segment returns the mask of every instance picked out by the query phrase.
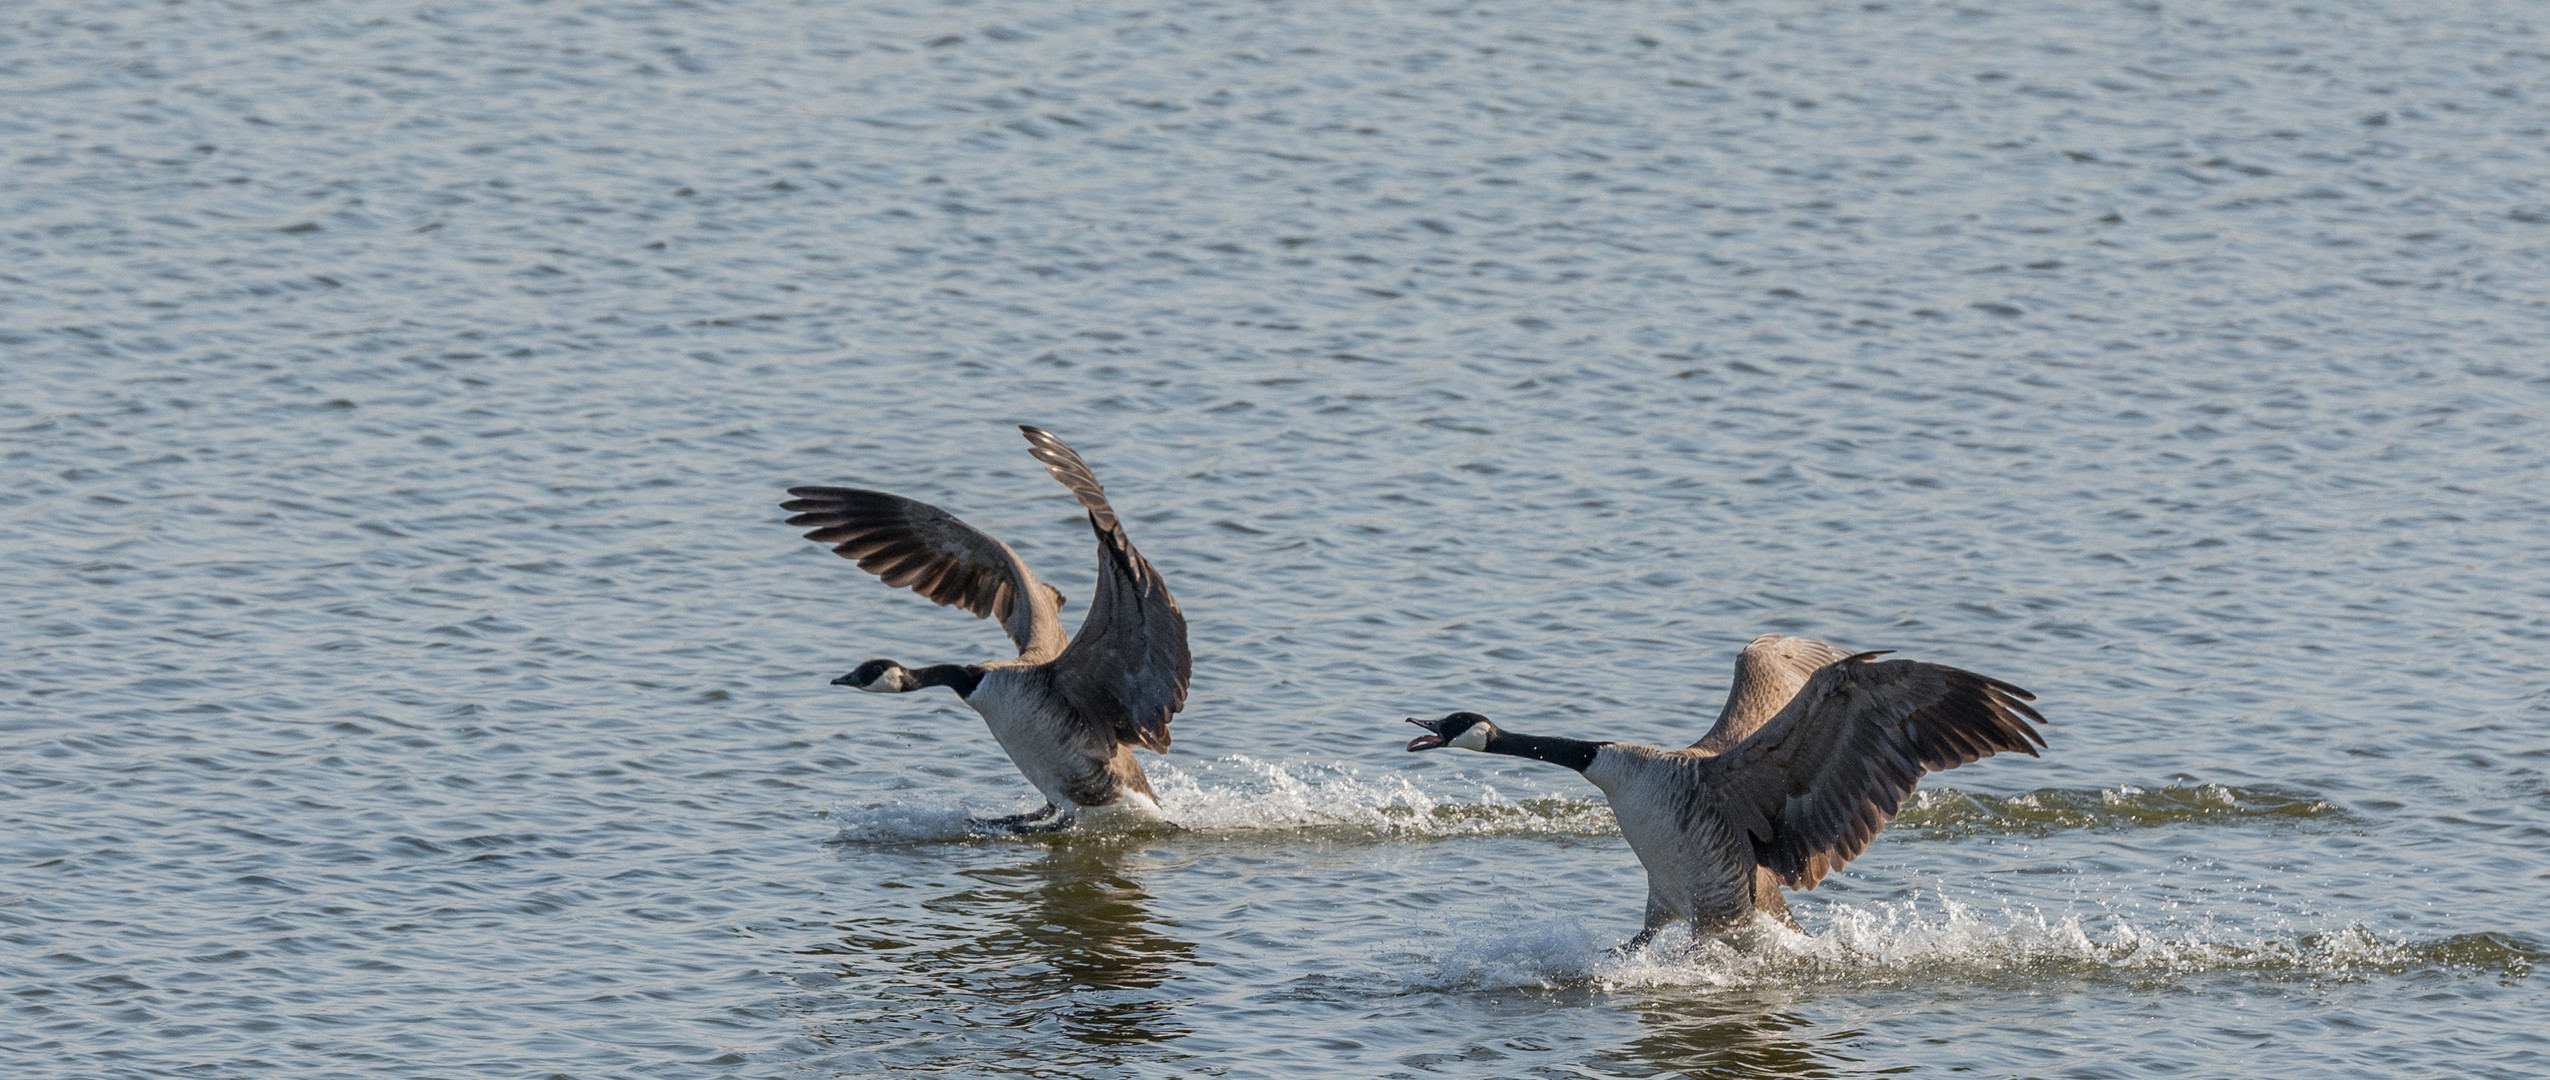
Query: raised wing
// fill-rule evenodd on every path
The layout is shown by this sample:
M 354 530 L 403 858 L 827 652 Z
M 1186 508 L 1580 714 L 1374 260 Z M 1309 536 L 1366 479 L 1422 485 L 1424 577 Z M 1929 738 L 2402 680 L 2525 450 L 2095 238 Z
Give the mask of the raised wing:
M 1185 702 L 1192 666 L 1183 614 L 1158 573 L 1133 546 L 1088 464 L 1050 432 L 1022 425 L 1033 455 L 1079 500 L 1098 539 L 1099 567 L 1095 594 L 1080 629 L 1052 667 L 1056 687 L 1082 718 L 1111 725 L 1118 740 L 1164 753 L 1170 746 L 1169 723 Z
M 833 550 L 896 588 L 909 588 L 936 603 L 996 618 L 1022 654 L 1044 660 L 1063 652 L 1067 641 L 1058 619 L 1059 596 L 1039 582 L 1007 545 L 931 505 L 871 490 L 810 486 L 787 489 L 794 498 L 783 503 L 791 526 L 812 527 L 806 539 L 834 546 Z
M 1824 642 L 1790 635 L 1768 634 L 1755 638 L 1739 655 L 1727 699 L 1715 725 L 1692 748 L 1722 753 L 1762 727 L 1795 697 L 1818 669 L 1845 658 L 1851 654 Z
M 1698 761 L 1701 795 L 1730 827 L 1749 837 L 1757 860 L 1792 888 L 1809 889 L 1857 856 L 1895 814 L 1922 774 L 1956 767 L 2005 750 L 2035 754 L 2045 741 L 2029 722 L 2045 722 L 2029 704 L 2034 696 L 2013 685 L 1961 670 L 1908 660 L 1871 662 L 1878 653 L 1861 653 L 1820 669 L 1778 715 L 1726 753 Z

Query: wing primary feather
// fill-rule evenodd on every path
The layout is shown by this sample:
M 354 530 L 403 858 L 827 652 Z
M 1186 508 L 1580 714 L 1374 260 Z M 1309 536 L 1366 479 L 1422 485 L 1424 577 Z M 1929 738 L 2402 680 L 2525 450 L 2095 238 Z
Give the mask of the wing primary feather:
M 788 489 L 791 498 L 780 503 L 792 527 L 808 528 L 807 539 L 824 544 L 892 587 L 908 588 L 936 604 L 959 607 L 977 616 L 996 616 L 1022 655 L 1059 653 L 1065 643 L 1059 624 L 1048 611 L 1032 610 L 1023 617 L 1006 601 L 1035 578 L 1005 544 L 932 505 L 874 490 L 801 485 Z
M 2033 695 L 2014 685 L 1945 666 L 1906 660 L 1875 661 L 1880 652 L 1850 654 L 1815 671 L 1774 716 L 1735 744 L 1698 760 L 1713 809 L 1733 835 L 1746 837 L 1758 863 L 1791 888 L 1810 888 L 1860 854 L 1898 812 L 1923 776 L 2004 752 L 2034 753 L 2045 744 Z M 1766 637 L 1747 651 L 1792 648 Z
M 1099 545 L 1098 583 L 1078 633 L 1054 664 L 1057 687 L 1085 722 L 1111 729 L 1118 741 L 1166 752 L 1170 744 L 1170 722 L 1185 704 L 1192 666 L 1184 617 L 1163 579 L 1133 545 L 1089 464 L 1048 430 L 1021 425 L 1032 455 L 1082 504 Z

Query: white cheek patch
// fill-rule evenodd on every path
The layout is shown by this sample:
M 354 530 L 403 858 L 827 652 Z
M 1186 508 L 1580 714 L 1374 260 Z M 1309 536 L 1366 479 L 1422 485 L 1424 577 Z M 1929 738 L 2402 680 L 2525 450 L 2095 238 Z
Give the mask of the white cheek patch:
M 1584 776 L 1609 796 L 1626 779 L 1630 758 L 1606 746 L 1597 751 L 1592 761 L 1583 772 Z
M 1472 725 L 1450 741 L 1445 745 L 1476 751 L 1485 751 L 1488 738 L 1489 725 L 1482 723 Z
M 910 675 L 903 669 L 898 667 L 888 669 L 864 686 L 859 687 L 862 691 L 881 693 L 900 693 L 910 690 Z

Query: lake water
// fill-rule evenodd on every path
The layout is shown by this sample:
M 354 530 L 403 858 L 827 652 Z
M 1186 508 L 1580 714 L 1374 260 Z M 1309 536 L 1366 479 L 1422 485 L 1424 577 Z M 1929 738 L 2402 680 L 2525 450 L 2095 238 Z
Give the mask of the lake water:
M 2550 1068 L 2550 304 L 2550 20 L 2517 2 L 1234 3 L 15 2 L 0 23 L 0 1073 L 36 1077 L 903 1077 L 2520 1076 Z M 1941 774 L 1856 864 L 1792 901 L 1809 932 L 1743 950 L 1677 938 L 1627 960 L 1643 879 L 1590 784 L 1528 760 L 1403 752 L 1403 717 L 1472 708 L 1523 732 L 1684 744 L 1713 718 L 1736 649 L 1771 630 L 1974 668 L 2037 692 L 2051 748 Z M 1152 777 L 1181 832 L 983 838 L 962 820 L 1037 802 L 970 711 L 944 692 L 888 699 L 826 685 L 863 658 L 981 662 L 1004 651 L 997 628 L 882 586 L 780 524 L 785 485 L 872 485 L 936 503 L 1007 540 L 1072 598 L 1090 596 L 1094 547 L 1068 495 L 1027 456 L 1013 424 L 1050 426 L 1086 454 L 1192 620 L 1194 695 Z

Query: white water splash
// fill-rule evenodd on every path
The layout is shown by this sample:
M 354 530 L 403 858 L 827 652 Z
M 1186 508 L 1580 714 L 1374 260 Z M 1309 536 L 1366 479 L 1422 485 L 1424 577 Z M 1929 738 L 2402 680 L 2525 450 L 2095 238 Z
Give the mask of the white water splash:
M 1601 801 L 1550 797 L 1516 801 L 1482 785 L 1451 795 L 1427 791 L 1398 774 L 1373 779 L 1342 763 L 1271 762 L 1233 754 L 1189 769 L 1163 762 L 1152 771 L 1153 785 L 1169 818 L 1187 829 L 1210 832 L 1313 829 L 1391 838 L 1530 834 L 1599 835 L 1617 831 L 1606 804 Z
M 1411 980 L 1428 988 L 1576 987 L 1610 990 L 1652 987 L 1722 988 L 1852 983 L 1911 974 L 1975 977 L 2009 973 L 2163 975 L 2234 971 L 2344 977 L 2430 965 L 2500 968 L 2505 961 L 2464 957 L 2470 945 L 2460 938 L 2425 943 L 2383 938 L 2355 924 L 2328 930 L 2255 933 L 2210 926 L 2168 931 L 2147 930 L 2110 911 L 2053 915 L 2033 909 L 1985 909 L 1948 900 L 1830 907 L 1822 931 L 1808 934 L 1764 920 L 1724 939 L 1667 929 L 1645 948 L 1623 954 L 1584 927 L 1570 923 L 1529 926 L 1510 934 L 1454 940 L 1435 958 L 1431 975 Z
M 1023 804 L 1011 808 L 974 810 L 951 798 L 940 800 L 884 803 L 852 808 L 835 807 L 825 815 L 841 824 L 834 839 L 838 842 L 864 844 L 904 844 L 963 840 L 990 835 L 976 820 L 1032 810 L 1037 807 Z

